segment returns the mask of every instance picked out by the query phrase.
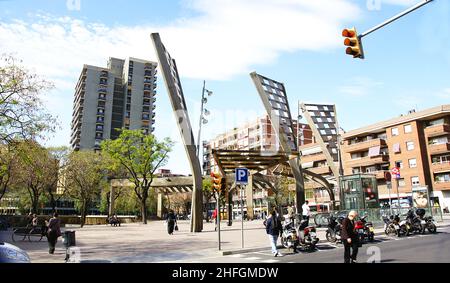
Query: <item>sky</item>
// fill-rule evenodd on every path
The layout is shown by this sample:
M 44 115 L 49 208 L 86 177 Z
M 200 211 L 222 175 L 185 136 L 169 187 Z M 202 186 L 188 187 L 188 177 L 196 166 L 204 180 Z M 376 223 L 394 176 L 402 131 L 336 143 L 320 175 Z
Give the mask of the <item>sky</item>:
M 249 75 L 253 71 L 284 83 L 286 88 L 293 117 L 297 115 L 297 102 L 336 104 L 339 124 L 346 131 L 405 114 L 412 109 L 421 110 L 450 102 L 450 0 L 437 0 L 363 39 L 366 60 L 354 59 L 346 54 L 341 33 L 343 28 L 356 27 L 360 34 L 421 0 L 172 0 L 165 1 L 147 0 L 0 0 L 0 54 L 11 54 L 21 59 L 28 68 L 55 84 L 55 89 L 43 95 L 47 109 L 59 119 L 61 128 L 49 137 L 45 145 L 69 145 L 74 91 L 77 80 L 84 64 L 106 67 L 108 57 L 132 57 L 157 61 L 150 37 L 151 32 L 159 32 L 163 42 L 177 63 L 195 137 L 197 136 L 203 80 L 214 95 L 208 98 L 207 108 L 211 113 L 202 129 L 202 140 L 206 140 L 264 114 L 264 109 Z M 189 168 L 164 83 L 160 75 L 158 79 L 155 134 L 159 139 L 170 137 L 176 144 L 166 167 L 176 173 L 189 174 Z

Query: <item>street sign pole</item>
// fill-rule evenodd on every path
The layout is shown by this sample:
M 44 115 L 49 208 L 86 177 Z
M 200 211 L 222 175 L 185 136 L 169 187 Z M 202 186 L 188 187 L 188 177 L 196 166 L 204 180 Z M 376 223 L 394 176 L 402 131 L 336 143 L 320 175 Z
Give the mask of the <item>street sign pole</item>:
M 216 224 L 218 235 L 218 246 L 219 252 L 221 249 L 221 233 L 220 224 L 221 220 L 220 211 L 220 189 L 217 194 L 217 202 L 216 206 L 217 212 L 216 220 Z
M 392 184 L 391 182 L 387 184 L 388 191 L 389 195 L 389 205 L 390 215 L 392 215 L 392 205 L 391 194 Z
M 400 202 L 399 187 L 399 183 L 400 175 L 397 175 L 396 178 L 397 195 L 398 205 L 398 214 L 400 214 Z
M 245 184 L 242 188 L 242 186 L 240 186 L 241 192 L 240 190 L 241 197 L 241 201 L 240 199 L 241 205 L 241 245 L 243 249 L 244 247 L 244 222 L 243 203 L 244 192 Z

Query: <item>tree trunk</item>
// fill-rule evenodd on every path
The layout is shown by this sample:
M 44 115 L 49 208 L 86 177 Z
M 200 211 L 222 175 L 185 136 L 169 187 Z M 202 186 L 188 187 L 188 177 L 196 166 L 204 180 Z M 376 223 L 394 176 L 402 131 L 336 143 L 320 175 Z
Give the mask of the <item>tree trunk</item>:
M 56 212 L 56 201 L 53 194 L 52 193 L 48 194 L 50 195 L 50 203 L 52 210 L 52 214 Z
M 80 220 L 81 228 L 83 228 L 85 224 L 87 211 L 87 201 L 85 200 L 83 200 L 81 210 L 81 218 Z
M 110 197 L 111 193 L 109 191 L 106 195 L 107 207 L 107 211 L 108 219 L 111 215 L 109 213 L 111 204 L 110 201 Z
M 38 209 L 39 203 L 38 196 L 34 195 L 32 201 L 32 213 L 34 214 L 38 214 Z
M 141 201 L 141 210 L 142 220 L 143 224 L 147 224 L 147 210 L 146 199 L 143 198 Z

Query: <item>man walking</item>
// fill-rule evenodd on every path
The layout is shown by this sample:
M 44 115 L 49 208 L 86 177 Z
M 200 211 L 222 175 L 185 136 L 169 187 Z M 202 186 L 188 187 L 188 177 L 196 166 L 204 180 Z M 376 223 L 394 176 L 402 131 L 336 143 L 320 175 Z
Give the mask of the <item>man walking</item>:
M 310 212 L 309 202 L 306 200 L 302 207 L 302 216 L 303 220 L 306 220 L 306 226 L 310 225 L 309 224 Z
M 355 230 L 354 220 L 358 216 L 357 212 L 352 210 L 349 214 L 348 217 L 343 220 L 341 230 L 341 238 L 344 245 L 345 250 L 344 255 L 344 263 L 357 263 L 357 258 L 359 243 L 358 235 Z
M 272 253 L 275 257 L 279 256 L 283 256 L 279 251 L 278 253 L 277 245 L 277 241 L 279 236 L 282 231 L 282 228 L 281 221 L 277 215 L 277 214 L 276 210 L 272 210 L 271 217 L 268 218 L 266 224 L 266 233 L 268 234 L 270 241 L 272 252 Z

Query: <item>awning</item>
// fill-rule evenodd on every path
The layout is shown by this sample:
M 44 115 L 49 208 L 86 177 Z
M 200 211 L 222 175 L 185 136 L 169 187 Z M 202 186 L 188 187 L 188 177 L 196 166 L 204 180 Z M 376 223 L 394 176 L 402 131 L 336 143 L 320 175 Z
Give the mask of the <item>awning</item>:
M 369 152 L 368 156 L 370 157 L 379 156 L 380 154 L 381 147 L 379 146 L 374 146 L 376 147 L 371 147 L 369 150 Z
M 401 144 L 397 143 L 393 145 L 393 149 L 394 153 L 398 153 L 402 150 L 400 150 L 400 145 Z
M 315 167 L 314 166 L 314 161 L 310 162 L 302 163 L 302 167 L 306 169 L 311 168 Z

